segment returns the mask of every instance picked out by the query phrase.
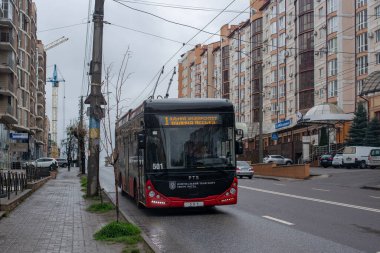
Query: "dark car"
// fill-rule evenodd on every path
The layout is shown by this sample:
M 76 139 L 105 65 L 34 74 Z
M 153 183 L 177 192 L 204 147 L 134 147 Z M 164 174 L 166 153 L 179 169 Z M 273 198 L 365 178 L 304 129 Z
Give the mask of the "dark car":
M 68 163 L 67 159 L 63 158 L 56 158 L 57 163 L 58 161 L 58 166 L 61 167 L 67 167 Z
M 252 179 L 254 172 L 252 168 L 248 162 L 246 161 L 237 161 L 236 175 L 240 178 L 244 177 L 245 176 L 249 178 L 250 179 Z
M 324 154 L 326 155 L 322 155 L 320 158 L 320 165 L 325 168 L 326 168 L 332 165 L 333 159 L 333 155 L 329 154 Z

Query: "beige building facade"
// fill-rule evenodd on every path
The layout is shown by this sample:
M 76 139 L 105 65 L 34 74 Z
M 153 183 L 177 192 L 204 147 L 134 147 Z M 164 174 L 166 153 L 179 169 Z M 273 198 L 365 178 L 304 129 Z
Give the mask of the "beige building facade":
M 0 56 L 1 60 L 0 65 L 0 126 L 2 134 L 0 148 L 1 155 L 0 159 L 2 164 L 10 163 L 15 160 L 22 160 L 35 159 L 43 155 L 44 146 L 46 143 L 44 136 L 45 127 L 42 123 L 45 117 L 45 88 L 46 56 L 42 42 L 37 39 L 37 12 L 35 4 L 30 0 L 17 1 L 3 0 L 0 7 Z M 21 133 L 22 138 L 10 138 L 14 135 Z M 26 142 L 28 149 L 22 148 Z

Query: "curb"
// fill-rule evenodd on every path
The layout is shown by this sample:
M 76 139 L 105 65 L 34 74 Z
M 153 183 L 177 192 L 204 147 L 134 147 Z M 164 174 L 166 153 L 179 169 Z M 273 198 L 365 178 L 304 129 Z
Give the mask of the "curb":
M 145 242 L 148 246 L 153 252 L 157 253 L 161 252 L 156 245 L 154 245 L 152 241 L 150 239 L 141 228 L 141 235 Z M 119 209 L 119 211 L 126 220 L 130 223 L 138 227 L 140 227 L 134 222 L 133 218 L 126 214 L 123 210 Z M 103 191 L 109 200 L 115 205 L 115 203 L 107 191 L 103 190 Z

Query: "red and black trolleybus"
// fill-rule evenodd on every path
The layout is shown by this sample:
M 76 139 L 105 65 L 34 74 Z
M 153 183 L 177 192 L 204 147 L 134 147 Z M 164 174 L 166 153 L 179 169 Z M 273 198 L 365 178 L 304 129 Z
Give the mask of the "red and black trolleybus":
M 236 153 L 241 151 L 241 142 L 235 139 L 236 131 L 233 105 L 227 100 L 219 99 L 157 99 L 155 100 L 147 100 L 135 110 L 131 110 L 120 118 L 116 125 L 116 147 L 119 153 L 118 164 L 118 179 L 123 192 L 134 198 L 137 204 L 150 208 L 183 207 L 196 207 L 237 204 L 238 182 L 236 176 Z

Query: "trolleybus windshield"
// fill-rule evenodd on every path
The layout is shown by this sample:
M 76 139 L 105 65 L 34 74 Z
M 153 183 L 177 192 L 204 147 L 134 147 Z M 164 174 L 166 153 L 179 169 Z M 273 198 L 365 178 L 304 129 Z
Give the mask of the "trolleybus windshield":
M 224 168 L 231 168 L 235 162 L 235 156 L 233 147 L 234 127 L 223 126 L 220 115 L 197 116 L 191 115 L 185 116 L 177 116 L 173 117 L 161 116 L 157 116 L 160 123 L 158 128 L 149 128 L 147 134 L 147 169 L 153 171 L 162 170 L 181 169 Z

